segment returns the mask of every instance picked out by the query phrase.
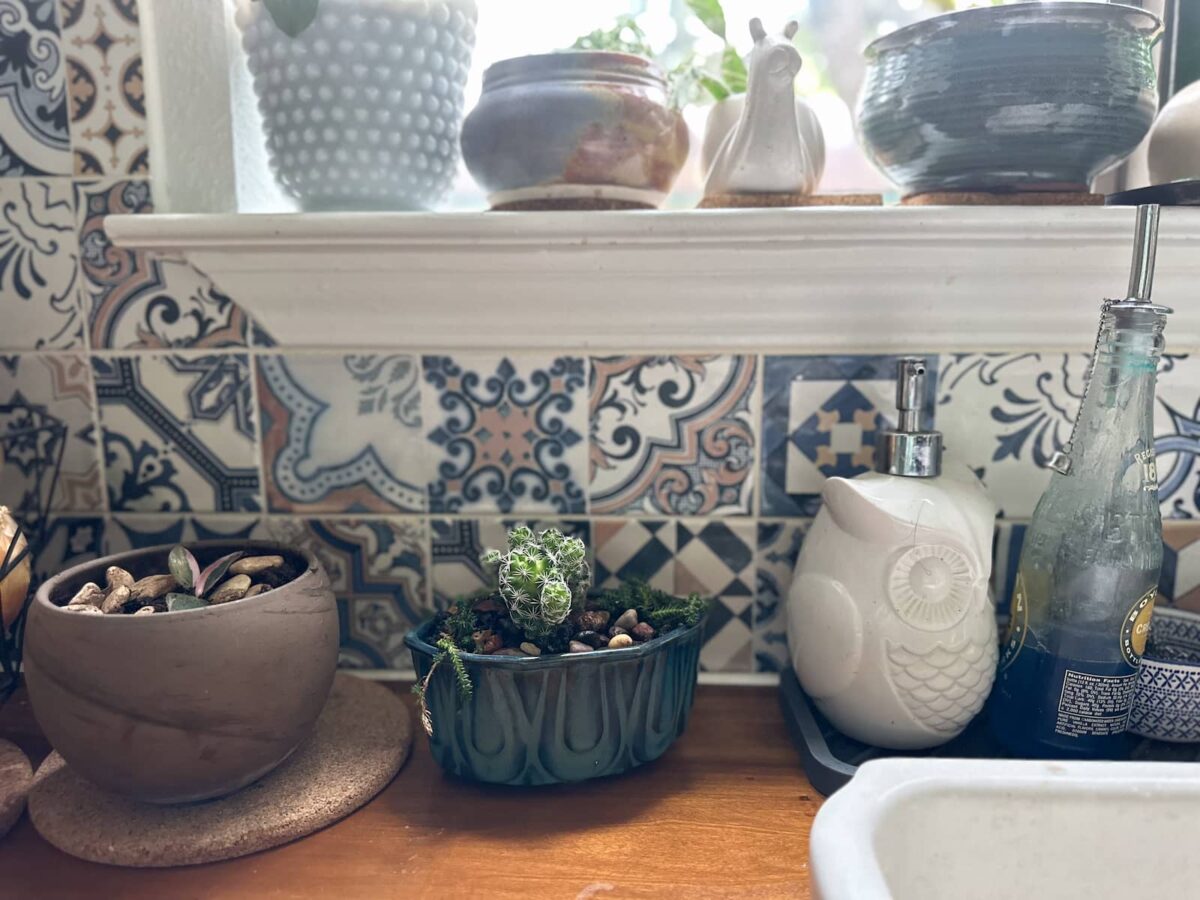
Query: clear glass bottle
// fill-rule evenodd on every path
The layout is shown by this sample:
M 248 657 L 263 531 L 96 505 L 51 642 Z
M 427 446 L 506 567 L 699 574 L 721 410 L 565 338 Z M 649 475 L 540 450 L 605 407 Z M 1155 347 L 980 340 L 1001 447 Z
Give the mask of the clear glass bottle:
M 990 712 L 995 736 L 1018 756 L 1116 758 L 1125 752 L 1124 732 L 1146 638 L 1162 559 L 1162 545 L 1152 424 L 1157 364 L 1163 344 L 1166 308 L 1128 299 L 1105 305 L 1089 384 L 1070 445 L 1069 462 L 1059 467 L 1036 509 L 1024 544 Z

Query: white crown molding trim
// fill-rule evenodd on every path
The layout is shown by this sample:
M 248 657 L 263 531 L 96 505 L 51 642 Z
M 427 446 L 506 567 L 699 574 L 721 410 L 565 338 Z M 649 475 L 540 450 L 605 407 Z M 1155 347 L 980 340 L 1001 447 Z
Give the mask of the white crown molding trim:
M 1127 281 L 1134 213 L 1129 208 L 917 208 L 578 213 L 415 213 L 114 216 L 107 220 L 108 233 L 116 244 L 185 258 L 209 275 L 285 345 L 581 349 L 607 347 L 624 349 L 885 350 L 1091 350 L 1100 299 L 1121 294 Z M 1183 353 L 1200 347 L 1200 209 L 1166 209 L 1162 216 L 1155 299 L 1178 310 L 1167 330 L 1170 350 Z

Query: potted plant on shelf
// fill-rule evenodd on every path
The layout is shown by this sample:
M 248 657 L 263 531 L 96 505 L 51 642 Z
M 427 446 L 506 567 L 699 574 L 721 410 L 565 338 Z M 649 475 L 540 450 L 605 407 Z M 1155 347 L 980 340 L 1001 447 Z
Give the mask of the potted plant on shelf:
M 520 526 L 509 533 L 507 551 L 489 551 L 484 560 L 497 568 L 497 588 L 479 597 L 460 600 L 406 636 L 417 674 L 416 690 L 435 759 L 449 773 L 477 780 L 515 785 L 541 785 L 617 774 L 657 758 L 685 728 L 693 697 L 706 602 L 695 595 L 680 599 L 637 582 L 610 591 L 588 592 L 589 572 L 584 543 L 552 528 L 537 534 Z
M 315 556 L 273 542 L 217 541 L 182 547 L 163 546 L 126 552 L 70 568 L 42 584 L 29 608 L 24 657 L 25 678 L 34 714 L 50 742 L 72 768 L 94 783 L 117 794 L 162 804 L 222 797 L 265 775 L 290 755 L 312 729 L 330 691 L 337 663 L 338 623 L 335 598 Z
M 263 121 L 270 162 L 282 187 L 307 210 L 427 209 L 444 195 L 456 176 L 464 90 L 475 44 L 476 0 L 238 0 L 237 19 Z

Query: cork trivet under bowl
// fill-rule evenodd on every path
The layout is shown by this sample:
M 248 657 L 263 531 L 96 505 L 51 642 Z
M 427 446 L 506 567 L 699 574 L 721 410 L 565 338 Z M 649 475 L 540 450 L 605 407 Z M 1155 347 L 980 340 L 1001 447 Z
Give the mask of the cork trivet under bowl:
M 1079 191 L 1022 191 L 1008 192 L 948 191 L 911 194 L 901 199 L 901 205 L 908 206 L 1095 206 L 1104 205 L 1106 195 Z
M 291 757 L 263 779 L 227 797 L 201 803 L 160 806 L 127 799 L 105 792 L 74 773 L 55 752 L 38 769 L 29 797 L 30 818 L 42 837 L 64 852 L 91 861 L 124 866 L 159 867 L 199 864 L 238 857 L 301 838 L 342 818 L 364 805 L 388 784 L 409 756 L 413 737 L 409 713 L 400 698 L 384 686 L 339 673 L 312 735 Z
M 0 740 L 0 837 L 4 836 L 18 820 L 25 808 L 26 800 L 33 778 L 32 767 L 26 755 L 14 744 L 5 740 Z
M 876 207 L 882 205 L 882 195 L 874 193 L 837 194 L 753 193 L 707 194 L 697 206 L 701 209 L 763 208 L 789 208 L 861 206 Z

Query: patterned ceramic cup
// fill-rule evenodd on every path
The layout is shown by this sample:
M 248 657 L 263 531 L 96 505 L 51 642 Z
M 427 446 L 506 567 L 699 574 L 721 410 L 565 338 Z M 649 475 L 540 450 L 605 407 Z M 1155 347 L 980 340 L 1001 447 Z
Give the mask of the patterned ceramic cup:
M 293 39 L 278 29 L 262 3 L 240 0 L 237 17 L 264 123 L 270 160 L 281 185 L 308 210 L 419 209 L 433 205 L 448 189 L 457 171 L 463 96 L 475 40 L 476 0 L 321 0 L 316 20 Z
M 600 51 L 566 51 L 504 60 L 486 69 L 480 101 L 464 122 L 462 140 L 464 159 L 473 177 L 487 191 L 493 207 L 526 204 L 590 207 L 595 206 L 657 207 L 664 200 L 688 156 L 689 132 L 680 112 L 668 106 L 665 76 L 657 66 L 640 56 Z
M 909 25 L 873 42 L 866 50 L 868 65 L 857 114 L 860 142 L 878 168 L 905 191 L 1084 190 L 1096 174 L 1130 154 L 1146 134 L 1157 111 L 1156 75 L 1151 50 L 1161 31 L 1161 22 L 1151 13 L 1126 5 L 1075 0 L 970 8 Z
M 1156 611 L 1153 616 L 1148 646 L 1141 663 L 1136 695 L 1128 724 L 1129 731 L 1140 736 L 1170 742 L 1200 742 L 1200 615 L 1179 609 L 1165 608 Z

